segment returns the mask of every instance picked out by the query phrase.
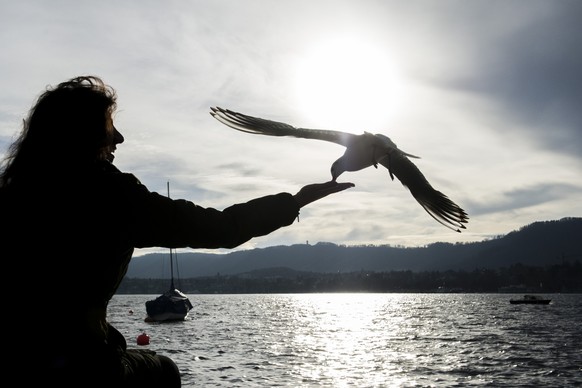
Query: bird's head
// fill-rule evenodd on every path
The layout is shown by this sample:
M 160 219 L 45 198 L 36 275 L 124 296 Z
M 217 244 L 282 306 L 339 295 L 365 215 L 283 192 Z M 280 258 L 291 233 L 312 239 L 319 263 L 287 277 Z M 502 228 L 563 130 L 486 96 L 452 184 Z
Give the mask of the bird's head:
M 332 180 L 335 182 L 336 180 L 345 170 L 341 161 L 342 160 L 337 160 L 332 164 L 331 169 Z

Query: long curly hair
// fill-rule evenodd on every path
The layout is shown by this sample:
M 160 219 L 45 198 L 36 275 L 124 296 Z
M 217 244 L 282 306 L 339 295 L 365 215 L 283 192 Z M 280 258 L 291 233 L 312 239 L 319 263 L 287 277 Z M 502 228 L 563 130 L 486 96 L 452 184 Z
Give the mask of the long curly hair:
M 55 87 L 48 87 L 40 96 L 23 121 L 23 128 L 16 140 L 11 144 L 5 157 L 0 166 L 0 187 L 12 184 L 23 178 L 38 177 L 48 173 L 47 169 L 70 168 L 82 168 L 102 157 L 103 148 L 110 144 L 114 134 L 112 118 L 117 106 L 117 98 L 115 90 L 106 84 L 97 76 L 79 76 L 59 84 Z

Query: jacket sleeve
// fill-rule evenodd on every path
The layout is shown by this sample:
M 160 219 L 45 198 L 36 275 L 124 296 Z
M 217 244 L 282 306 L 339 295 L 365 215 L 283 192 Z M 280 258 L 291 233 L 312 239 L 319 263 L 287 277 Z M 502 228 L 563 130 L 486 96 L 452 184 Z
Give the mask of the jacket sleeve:
M 164 247 L 177 248 L 181 247 L 200 248 L 233 248 L 240 245 L 254 237 L 266 235 L 284 226 L 291 225 L 299 213 L 299 207 L 292 195 L 288 193 L 270 195 L 233 205 L 221 211 L 213 208 L 204 208 L 184 199 L 171 199 L 149 190 L 130 174 L 123 174 L 125 181 L 125 202 L 130 211 L 127 215 L 131 225 L 129 232 L 135 248 L 155 247 Z M 131 183 L 132 176 L 135 181 Z

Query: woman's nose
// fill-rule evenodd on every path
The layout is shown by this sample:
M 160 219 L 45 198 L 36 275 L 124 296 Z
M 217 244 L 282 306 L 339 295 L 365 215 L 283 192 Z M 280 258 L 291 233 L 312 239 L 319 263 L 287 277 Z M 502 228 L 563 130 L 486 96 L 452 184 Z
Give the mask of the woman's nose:
M 124 142 L 124 138 L 122 134 L 114 127 L 113 128 L 114 132 L 113 143 L 116 144 L 120 144 Z

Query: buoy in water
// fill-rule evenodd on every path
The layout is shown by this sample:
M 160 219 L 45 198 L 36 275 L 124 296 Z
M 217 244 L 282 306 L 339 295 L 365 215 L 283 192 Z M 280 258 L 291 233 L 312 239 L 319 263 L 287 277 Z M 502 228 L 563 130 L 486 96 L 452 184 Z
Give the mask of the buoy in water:
M 148 345 L 150 341 L 150 337 L 144 332 L 138 336 L 137 339 L 137 345 Z

